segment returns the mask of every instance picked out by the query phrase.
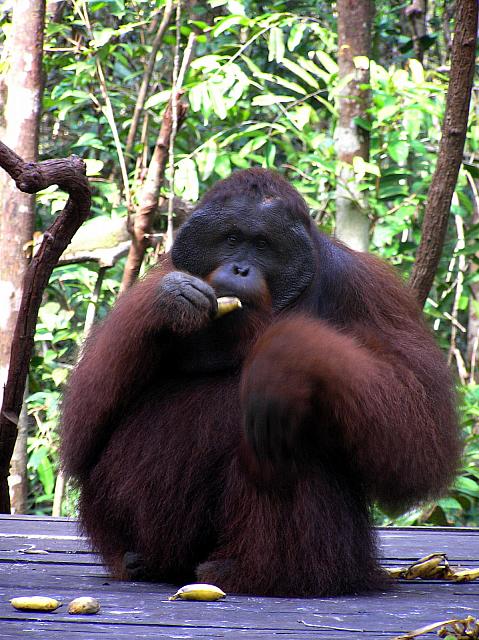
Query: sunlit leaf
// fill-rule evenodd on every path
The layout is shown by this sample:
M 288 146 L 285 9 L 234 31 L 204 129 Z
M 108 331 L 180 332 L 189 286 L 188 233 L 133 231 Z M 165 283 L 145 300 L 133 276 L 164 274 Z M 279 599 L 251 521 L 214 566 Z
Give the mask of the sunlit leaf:
M 298 64 L 291 60 L 287 58 L 283 58 L 282 63 L 287 69 L 296 75 L 301 78 L 311 86 L 316 89 L 318 89 L 319 85 L 316 79 L 307 71 Z
M 252 106 L 268 106 L 273 105 L 279 103 L 283 103 L 292 102 L 296 99 L 292 96 L 279 95 L 269 94 L 263 95 L 255 96 L 252 101 Z
M 329 54 L 321 50 L 316 50 L 315 54 L 318 60 L 329 73 L 334 74 L 338 73 L 338 65 Z
M 306 22 L 296 22 L 292 27 L 288 39 L 287 43 L 287 47 L 290 52 L 294 51 L 301 41 L 303 37 L 306 27 Z
M 268 44 L 268 61 L 275 61 L 279 64 L 283 59 L 285 51 L 285 47 L 283 31 L 278 27 L 275 26 L 270 29 L 269 33 Z

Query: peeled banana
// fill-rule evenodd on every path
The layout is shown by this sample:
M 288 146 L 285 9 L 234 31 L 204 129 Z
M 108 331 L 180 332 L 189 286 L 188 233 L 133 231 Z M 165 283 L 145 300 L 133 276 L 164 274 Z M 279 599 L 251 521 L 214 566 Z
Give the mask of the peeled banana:
M 100 609 L 100 605 L 99 601 L 94 598 L 90 597 L 78 597 L 70 602 L 68 606 L 68 613 L 73 614 L 93 614 L 97 613 Z
M 10 600 L 10 602 L 15 609 L 26 611 L 37 611 L 50 612 L 55 610 L 61 606 L 61 602 L 53 598 L 41 596 L 29 596 L 27 597 L 17 597 Z
M 219 318 L 237 309 L 242 307 L 241 301 L 236 297 L 221 297 L 217 299 L 218 308 L 216 318 Z
M 173 596 L 169 597 L 169 601 L 179 599 L 186 600 L 209 601 L 216 601 L 226 597 L 226 594 L 216 586 L 207 584 L 189 584 L 179 589 Z

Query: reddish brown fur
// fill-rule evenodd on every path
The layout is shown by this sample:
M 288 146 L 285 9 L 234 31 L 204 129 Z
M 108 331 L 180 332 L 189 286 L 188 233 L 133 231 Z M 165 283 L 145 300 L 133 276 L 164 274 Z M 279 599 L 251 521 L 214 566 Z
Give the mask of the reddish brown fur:
M 174 310 L 156 305 L 158 284 L 173 267 L 168 260 L 125 294 L 88 340 L 83 355 L 72 377 L 63 408 L 62 455 L 66 472 L 75 477 L 82 490 L 80 508 L 82 523 L 115 574 L 123 577 L 122 558 L 127 550 L 141 553 L 153 579 L 182 582 L 194 579 L 216 583 L 226 591 L 283 595 L 327 595 L 371 589 L 384 584 L 375 559 L 375 545 L 367 512 L 372 499 L 396 510 L 439 494 L 448 486 L 457 464 L 459 448 L 451 381 L 444 361 L 422 320 L 419 308 L 390 269 L 373 257 L 355 253 L 320 236 L 311 226 L 317 257 L 316 279 L 294 304 L 272 318 L 269 299 L 240 327 L 236 326 L 231 359 L 246 362 L 229 372 L 190 374 L 204 349 L 221 349 L 210 332 L 186 335 L 195 329 L 194 320 L 177 317 Z M 287 412 L 291 455 L 285 468 L 256 459 L 242 429 L 243 416 L 255 395 L 262 402 L 279 404 Z M 300 196 L 274 174 L 256 171 L 237 174 L 213 188 L 211 199 L 223 199 L 235 189 L 243 193 L 258 181 L 262 197 L 285 197 L 301 218 L 306 208 Z

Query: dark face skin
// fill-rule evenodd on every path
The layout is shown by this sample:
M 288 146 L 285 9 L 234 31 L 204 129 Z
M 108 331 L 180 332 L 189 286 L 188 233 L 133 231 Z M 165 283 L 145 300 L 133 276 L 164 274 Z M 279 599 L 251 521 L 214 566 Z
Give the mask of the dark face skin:
M 206 280 L 213 288 L 218 296 L 238 296 L 245 307 L 257 307 L 259 302 L 271 304 L 273 311 L 277 312 L 291 305 L 311 283 L 315 270 L 313 246 L 308 230 L 302 220 L 295 218 L 286 210 L 280 199 L 266 199 L 252 204 L 251 198 L 236 196 L 221 206 L 213 202 L 205 202 L 179 231 L 172 252 L 173 265 L 177 268 Z

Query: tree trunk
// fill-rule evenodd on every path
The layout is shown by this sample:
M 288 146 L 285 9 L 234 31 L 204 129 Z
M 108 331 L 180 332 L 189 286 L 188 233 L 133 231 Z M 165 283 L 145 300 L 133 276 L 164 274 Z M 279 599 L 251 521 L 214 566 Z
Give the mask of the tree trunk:
M 144 108 L 158 52 L 164 36 L 170 22 L 174 7 L 172 0 L 167 0 L 165 6 L 162 20 L 151 46 L 151 51 L 146 66 L 138 94 L 130 127 L 127 138 L 125 153 L 128 162 L 128 157 L 132 150 L 135 140 L 136 134 Z
M 69 198 L 64 209 L 44 234 L 42 242 L 27 268 L 23 284 L 22 297 L 12 340 L 8 375 L 0 411 L 0 513 L 8 513 L 10 509 L 10 499 L 8 487 L 9 467 L 17 436 L 17 430 L 30 359 L 34 344 L 35 328 L 43 294 L 53 269 L 75 233 L 90 213 L 91 194 L 88 182 L 85 176 L 85 164 L 76 156 L 63 160 L 50 160 L 37 163 L 25 162 L 15 153 L 0 141 L 0 165 L 15 181 L 18 188 L 27 193 L 35 193 L 55 184 L 69 193 Z
M 427 34 L 427 0 L 413 0 L 411 4 L 405 9 L 405 14 L 409 22 L 415 56 L 422 64 L 424 53 L 424 38 Z
M 410 286 L 420 303 L 424 305 L 433 282 L 441 256 L 447 229 L 451 202 L 463 156 L 475 63 L 478 17 L 478 0 L 458 0 L 456 7 L 456 19 L 451 61 L 451 68 L 442 133 L 437 162 L 428 195 L 422 228 L 422 234 L 410 280 Z
M 120 289 L 121 294 L 134 283 L 139 274 L 146 250 L 150 244 L 149 235 L 152 230 L 153 217 L 157 209 L 161 188 L 163 184 L 166 165 L 168 158 L 168 149 L 173 125 L 171 100 L 165 111 L 153 154 L 149 165 L 147 175 L 139 199 L 139 204 L 133 220 L 132 241 L 125 266 Z M 186 116 L 186 104 L 179 102 L 178 107 L 178 124 L 180 127 Z
M 471 293 L 469 300 L 468 320 L 467 329 L 467 349 L 466 353 L 470 374 L 470 381 L 475 383 L 476 379 L 477 362 L 479 351 L 479 283 L 473 280 L 469 285 Z M 468 174 L 469 181 L 474 197 L 473 196 L 474 212 L 471 224 L 475 225 L 479 223 L 479 180 L 475 180 Z M 473 279 L 477 272 L 478 268 L 475 262 L 471 261 L 469 268 L 469 274 Z M 476 253 L 476 257 L 479 257 L 479 253 Z
M 28 460 L 27 451 L 27 446 L 28 432 L 31 420 L 27 412 L 26 399 L 28 395 L 28 383 L 25 388 L 22 407 L 19 418 L 17 437 L 13 454 L 11 460 L 10 468 L 9 485 L 11 508 L 12 514 L 21 514 L 27 512 L 28 485 L 27 470 L 27 464 Z
M 9 44 L 9 69 L 6 83 L 5 130 L 3 136 L 4 142 L 27 161 L 36 161 L 38 147 L 39 120 L 43 85 L 42 68 L 43 35 L 45 16 L 45 0 L 18 0 L 13 4 L 12 27 Z M 34 195 L 19 192 L 12 180 L 3 171 L 0 180 L 0 201 L 2 208 L 0 212 L 0 404 L 7 377 L 11 343 L 21 299 L 23 278 L 28 263 L 27 254 L 33 236 L 34 216 Z M 17 446 L 17 454 L 13 462 L 12 474 L 17 480 L 12 489 L 12 505 L 16 514 L 23 511 L 26 492 L 26 430 L 22 430 L 22 439 Z
M 352 248 L 367 252 L 369 241 L 369 221 L 363 198 L 357 188 L 352 163 L 354 157 L 359 156 L 367 161 L 369 157 L 369 132 L 357 124 L 356 118 L 367 119 L 366 110 L 369 105 L 369 92 L 360 86 L 369 83 L 369 66 L 365 60 L 354 61 L 354 57 L 361 56 L 369 58 L 371 47 L 371 33 L 374 10 L 374 0 L 337 0 L 338 18 L 338 59 L 340 80 L 351 75 L 351 80 L 342 90 L 339 105 L 339 122 L 335 133 L 337 157 L 341 164 L 337 182 L 336 207 L 336 236 Z

